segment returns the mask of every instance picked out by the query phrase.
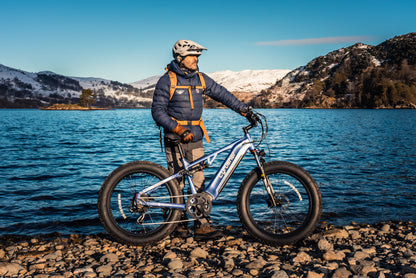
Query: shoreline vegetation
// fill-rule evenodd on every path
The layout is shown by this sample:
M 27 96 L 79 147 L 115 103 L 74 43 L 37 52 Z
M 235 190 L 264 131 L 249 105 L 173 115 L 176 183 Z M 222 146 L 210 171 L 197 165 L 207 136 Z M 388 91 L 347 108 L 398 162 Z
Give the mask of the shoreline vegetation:
M 149 108 L 113 108 L 109 107 L 105 108 L 97 107 L 84 107 L 78 104 L 54 104 L 47 107 L 41 107 L 37 109 L 42 110 L 80 110 L 84 111 L 103 110 L 129 109 L 151 109 Z M 304 109 L 317 110 L 321 109 L 326 110 L 349 110 L 370 109 L 368 108 L 345 108 L 313 107 L 293 108 L 289 107 L 271 108 L 261 107 L 254 107 L 254 109 Z M 385 107 L 369 108 L 375 110 L 412 110 L 416 109 L 416 105 L 415 107 Z M 204 107 L 204 109 L 228 109 L 225 107 L 219 106 L 217 107 Z M 34 109 L 32 108 L 20 108 L 23 109 Z
M 108 110 L 111 108 L 103 108 L 93 107 L 92 105 L 96 103 L 95 94 L 92 89 L 83 89 L 81 94 L 80 96 L 80 100 L 79 104 L 72 104 L 56 103 L 49 106 L 45 108 L 40 108 L 38 109 L 45 110 L 89 110 L 87 111 L 94 110 Z
M 89 107 L 85 107 L 78 104 L 54 104 L 52 105 L 47 107 L 41 108 L 38 109 L 43 110 L 89 110 L 110 110 L 110 108 L 105 108 Z
M 149 246 L 129 246 L 112 241 L 107 234 L 87 235 L 74 234 L 66 236 L 57 234 L 28 236 L 14 235 L 0 235 L 0 276 L 13 277 L 144 277 L 271 277 L 279 278 L 294 277 L 320 278 L 325 277 L 345 278 L 350 277 L 393 277 L 416 278 L 416 222 L 383 222 L 370 225 L 354 223 L 341 227 L 335 227 L 324 222 L 310 236 L 294 245 L 279 246 L 275 247 L 259 243 L 239 227 L 217 227 L 224 231 L 225 236 L 217 241 L 197 242 L 191 237 L 183 239 L 171 235 L 160 242 Z

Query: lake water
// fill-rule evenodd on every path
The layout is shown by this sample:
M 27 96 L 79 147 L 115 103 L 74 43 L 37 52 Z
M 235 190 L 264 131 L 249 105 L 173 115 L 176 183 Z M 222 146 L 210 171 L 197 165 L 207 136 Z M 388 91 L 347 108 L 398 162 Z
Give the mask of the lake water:
M 149 160 L 165 165 L 165 156 L 160 150 L 158 129 L 151 118 L 150 110 L 64 111 L 20 110 L 6 109 L 0 111 L 0 234 L 32 234 L 58 232 L 64 234 L 78 233 L 85 234 L 104 232 L 99 222 L 96 206 L 97 194 L 104 179 L 112 170 L 124 163 L 136 160 Z M 327 110 L 266 109 L 258 111 L 266 115 L 269 125 L 268 142 L 273 160 L 286 160 L 300 165 L 310 172 L 320 187 L 323 198 L 323 220 L 336 225 L 345 225 L 353 221 L 361 223 L 372 223 L 391 220 L 416 221 L 416 110 Z M 212 143 L 205 145 L 207 152 L 225 145 L 242 135 L 241 127 L 246 124 L 246 120 L 232 111 L 223 109 L 215 110 L 206 109 L 203 115 Z M 211 215 L 215 224 L 225 224 L 240 225 L 235 202 L 239 185 L 249 171 L 255 166 L 251 155 L 247 155 L 214 205 Z M 206 170 L 207 179 L 214 171 L 210 168 Z M 216 166 L 221 163 L 217 157 Z

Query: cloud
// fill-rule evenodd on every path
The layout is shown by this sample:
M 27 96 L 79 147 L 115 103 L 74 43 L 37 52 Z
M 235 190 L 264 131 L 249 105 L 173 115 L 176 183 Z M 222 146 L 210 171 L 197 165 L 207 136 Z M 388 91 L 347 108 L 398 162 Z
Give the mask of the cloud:
M 258 45 L 263 46 L 290 46 L 311 45 L 326 44 L 349 43 L 354 43 L 359 42 L 372 41 L 377 38 L 373 36 L 345 36 L 343 37 L 336 37 L 316 38 L 292 40 L 269 41 L 255 43 Z

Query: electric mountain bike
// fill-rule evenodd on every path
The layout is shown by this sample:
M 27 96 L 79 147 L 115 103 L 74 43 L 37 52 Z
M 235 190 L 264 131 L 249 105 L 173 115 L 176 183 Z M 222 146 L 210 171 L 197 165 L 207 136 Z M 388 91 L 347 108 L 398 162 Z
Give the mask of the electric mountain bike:
M 151 244 L 161 240 L 174 231 L 178 223 L 185 221 L 180 217 L 185 210 L 193 221 L 210 215 L 212 206 L 246 153 L 250 151 L 257 165 L 243 180 L 237 195 L 237 211 L 242 224 L 249 234 L 262 243 L 273 245 L 291 244 L 309 235 L 316 227 L 322 211 L 322 198 L 317 184 L 307 171 L 292 163 L 281 161 L 265 162 L 266 152 L 257 148 L 266 139 L 268 128 L 265 115 L 255 112 L 256 118 L 243 128 L 244 136 L 220 149 L 193 162 L 189 162 L 182 156 L 183 168 L 172 176 L 166 168 L 149 161 L 136 161 L 125 164 L 114 170 L 105 180 L 100 190 L 97 203 L 100 220 L 107 231 L 114 239 L 120 242 L 133 245 Z M 193 173 L 200 171 L 212 165 L 217 156 L 224 152 L 228 152 L 226 158 L 203 191 L 197 193 L 193 180 Z M 191 194 L 184 195 L 179 188 L 178 178 L 186 178 Z M 248 131 L 257 126 L 261 126 L 261 136 L 255 142 Z M 167 138 L 172 143 L 178 145 L 182 154 L 180 138 Z

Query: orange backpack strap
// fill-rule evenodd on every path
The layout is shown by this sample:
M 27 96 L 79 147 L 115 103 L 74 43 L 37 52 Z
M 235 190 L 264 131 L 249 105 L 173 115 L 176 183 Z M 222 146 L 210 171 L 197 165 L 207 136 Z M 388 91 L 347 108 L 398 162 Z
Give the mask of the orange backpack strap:
M 204 134 L 206 140 L 209 144 L 211 142 L 209 137 L 208 134 L 207 130 L 201 117 L 200 120 L 196 121 L 182 121 L 176 120 L 176 119 L 172 117 L 172 119 L 176 121 L 178 124 L 185 125 L 195 125 L 200 126 Z
M 202 118 L 201 118 L 199 122 L 199 126 L 200 126 L 204 134 L 205 138 L 208 144 L 209 142 L 210 144 L 210 139 L 208 135 L 208 133 L 205 126 L 203 121 Z
M 200 80 L 203 91 L 204 94 L 206 89 L 206 84 L 202 73 L 200 72 L 198 72 L 198 73 Z
M 169 100 L 171 100 L 175 92 L 176 88 L 185 88 L 189 90 L 192 88 L 189 86 L 177 86 L 177 77 L 175 73 L 174 72 L 167 69 L 166 69 L 168 73 L 170 80 L 170 95 Z M 201 83 L 201 86 L 196 86 L 195 88 L 204 90 L 203 91 L 204 94 L 206 89 L 206 84 L 202 73 L 198 71 L 198 75 Z M 191 98 L 193 97 L 190 94 Z
M 170 95 L 169 100 L 171 100 L 176 89 L 177 83 L 177 78 L 175 73 L 171 71 L 168 71 L 168 74 L 170 78 Z

